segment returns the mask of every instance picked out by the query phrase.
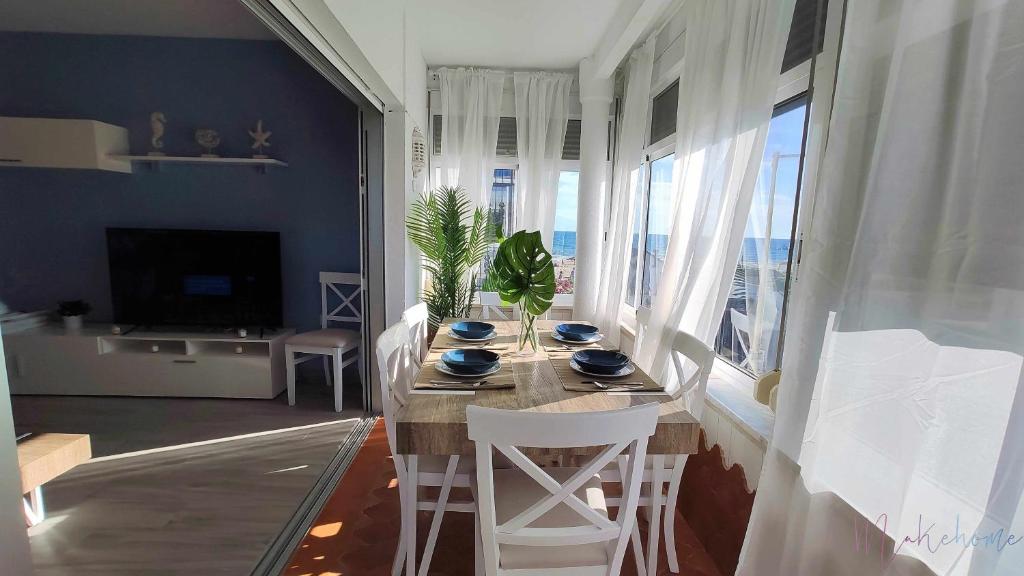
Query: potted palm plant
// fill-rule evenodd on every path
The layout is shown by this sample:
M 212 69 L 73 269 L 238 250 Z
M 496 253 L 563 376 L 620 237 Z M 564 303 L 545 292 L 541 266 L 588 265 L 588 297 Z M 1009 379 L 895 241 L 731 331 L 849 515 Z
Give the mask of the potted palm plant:
M 492 274 L 496 277 L 498 292 L 503 301 L 518 304 L 521 322 L 517 348 L 520 354 L 529 354 L 537 351 L 537 338 L 534 324 L 536 317 L 543 314 L 551 307 L 555 292 L 555 277 L 551 254 L 545 248 L 539 231 L 529 232 L 522 230 L 503 240 L 499 248 L 492 267 Z M 528 344 L 533 350 L 527 350 Z
M 433 193 L 422 194 L 412 205 L 406 224 L 410 240 L 422 253 L 423 266 L 429 277 L 428 284 L 421 297 L 427 305 L 431 332 L 435 331 L 445 317 L 464 318 L 469 316 L 476 289 L 476 270 L 485 253 L 490 232 L 484 213 L 480 208 L 473 209 L 462 188 L 442 186 Z

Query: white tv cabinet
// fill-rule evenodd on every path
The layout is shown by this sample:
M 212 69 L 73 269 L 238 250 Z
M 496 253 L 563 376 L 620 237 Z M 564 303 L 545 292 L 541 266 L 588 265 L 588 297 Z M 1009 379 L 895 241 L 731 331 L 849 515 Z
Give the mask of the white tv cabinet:
M 260 338 L 258 329 L 250 330 L 246 339 L 231 334 L 203 332 L 132 331 L 126 335 L 113 335 L 109 326 L 87 326 L 77 333 L 66 332 L 62 326 L 48 325 L 3 336 L 11 394 L 160 396 L 175 397 L 274 398 L 286 388 L 284 341 L 295 332 L 290 329 L 277 330 Z

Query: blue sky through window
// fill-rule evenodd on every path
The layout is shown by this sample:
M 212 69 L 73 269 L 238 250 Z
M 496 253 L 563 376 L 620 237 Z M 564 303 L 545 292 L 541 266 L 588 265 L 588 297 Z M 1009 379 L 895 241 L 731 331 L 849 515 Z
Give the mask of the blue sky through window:
M 554 231 L 576 231 L 579 173 L 574 171 L 561 171 L 559 179 L 557 192 Z

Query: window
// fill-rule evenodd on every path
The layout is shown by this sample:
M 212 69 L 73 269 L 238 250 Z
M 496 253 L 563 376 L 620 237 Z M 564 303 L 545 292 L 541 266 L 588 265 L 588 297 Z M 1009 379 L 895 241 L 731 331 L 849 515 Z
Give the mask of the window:
M 672 181 L 674 154 L 668 154 L 650 163 L 650 173 L 641 284 L 641 306 L 650 307 L 663 270 L 667 253 L 672 213 Z
M 790 246 L 796 207 L 795 201 L 802 138 L 807 101 L 805 95 L 776 107 L 770 126 L 739 259 L 726 308 L 715 343 L 716 353 L 731 363 L 758 376 L 777 368 L 778 347 L 782 332 L 782 308 L 785 297 L 786 274 L 791 256 Z
M 502 167 L 494 170 L 490 196 L 486 214 L 489 223 L 504 236 L 514 229 L 515 213 L 515 194 L 516 170 L 511 167 Z M 479 289 L 485 291 L 496 291 L 496 287 L 488 279 L 488 274 L 499 247 L 496 236 L 490 244 L 481 263 L 481 267 L 477 277 L 477 284 Z
M 636 186 L 636 195 L 630 267 L 625 303 L 634 308 L 651 306 L 665 263 L 670 234 L 673 199 L 672 180 L 675 155 L 671 152 L 646 163 L 638 173 L 647 175 L 646 183 L 640 176 L 640 185 Z
M 651 306 L 665 263 L 670 233 L 673 202 L 672 182 L 674 161 L 674 142 L 665 143 L 676 132 L 676 121 L 679 96 L 679 85 L 677 80 L 653 98 L 650 105 L 649 145 L 645 151 L 645 160 L 641 167 L 631 175 L 631 186 L 634 196 L 634 227 L 632 236 L 628 279 L 625 292 L 625 303 L 634 308 Z
M 652 104 L 650 137 L 649 144 L 653 144 L 675 133 L 677 121 L 679 94 L 679 84 L 677 80 L 654 98 Z
M 577 205 L 579 181 L 579 171 L 564 170 L 560 172 L 556 202 L 554 228 L 554 237 L 551 251 L 555 270 L 557 294 L 572 294 L 574 289 L 576 258 L 576 241 Z
M 556 277 L 556 295 L 556 305 L 571 305 L 575 279 L 577 202 L 579 182 L 579 163 L 582 120 L 570 117 L 567 122 L 562 151 L 555 211 L 554 238 L 544 240 L 552 254 Z M 499 119 L 496 149 L 497 166 L 494 171 L 486 214 L 489 222 L 505 236 L 517 231 L 515 204 L 517 169 L 517 125 L 515 116 L 503 116 Z M 484 291 L 496 291 L 493 282 L 488 280 L 488 274 L 497 251 L 498 243 L 495 237 L 483 258 L 477 276 L 477 288 Z M 443 120 L 441 114 L 431 114 L 431 153 L 439 165 L 442 152 L 442 140 Z M 440 169 L 435 167 L 433 173 L 435 184 L 441 181 Z

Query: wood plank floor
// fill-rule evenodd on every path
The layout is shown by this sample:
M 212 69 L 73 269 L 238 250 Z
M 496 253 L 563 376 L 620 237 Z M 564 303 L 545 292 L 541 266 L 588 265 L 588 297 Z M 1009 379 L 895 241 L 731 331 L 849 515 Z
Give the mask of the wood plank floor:
M 284 395 L 274 400 L 229 400 L 14 396 L 15 420 L 18 430 L 86 432 L 93 435 L 95 458 L 44 486 L 47 520 L 29 531 L 36 576 L 95 575 L 170 576 L 204 574 L 247 575 L 316 481 L 362 414 L 355 409 L 334 413 L 329 390 L 320 383 L 301 386 L 298 405 L 288 408 Z M 347 405 L 359 407 L 357 395 Z

